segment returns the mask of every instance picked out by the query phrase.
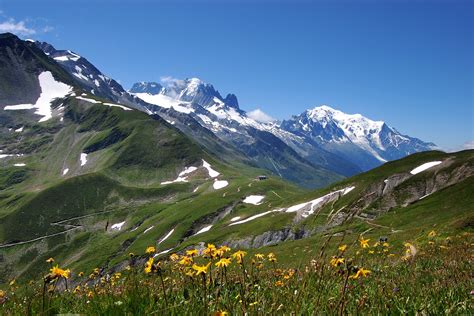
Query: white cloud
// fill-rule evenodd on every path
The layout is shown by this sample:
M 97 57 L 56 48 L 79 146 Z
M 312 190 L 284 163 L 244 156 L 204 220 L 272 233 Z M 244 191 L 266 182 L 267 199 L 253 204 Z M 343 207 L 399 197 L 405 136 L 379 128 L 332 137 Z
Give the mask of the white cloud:
M 13 33 L 17 35 L 32 35 L 38 33 L 33 29 L 26 26 L 25 21 L 20 21 L 16 22 L 15 20 L 10 18 L 10 19 L 0 23 L 0 32 L 9 32 Z
M 465 150 L 470 149 L 474 149 L 474 140 L 470 140 L 472 141 L 465 142 L 462 146 L 463 149 Z
M 261 110 L 257 108 L 257 109 L 247 112 L 247 116 L 250 118 L 254 119 L 256 121 L 266 123 L 271 122 L 276 120 Z

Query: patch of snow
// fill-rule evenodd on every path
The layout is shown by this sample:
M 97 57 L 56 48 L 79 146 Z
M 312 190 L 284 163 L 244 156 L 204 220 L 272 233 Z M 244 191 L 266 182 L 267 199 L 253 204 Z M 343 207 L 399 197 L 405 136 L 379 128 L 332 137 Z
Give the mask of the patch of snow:
M 143 233 L 144 234 L 148 232 L 149 231 L 154 228 L 154 225 L 152 225 L 152 226 L 146 229 Z
M 239 221 L 229 224 L 229 226 L 237 225 L 245 223 L 251 221 L 255 219 L 266 215 L 274 212 L 278 212 L 282 210 L 281 209 L 277 209 L 275 210 L 268 211 L 255 215 L 254 215 L 243 220 Z
M 125 221 L 118 223 L 112 225 L 111 228 L 113 230 L 121 230 L 122 227 L 125 223 Z
M 186 175 L 193 172 L 197 170 L 197 167 L 196 167 L 193 166 L 185 168 L 182 172 L 180 172 L 176 180 L 170 181 L 161 182 L 162 185 L 164 185 L 179 182 L 188 182 L 187 177 Z
M 15 132 L 22 132 L 24 128 L 23 126 L 15 130 Z
M 316 209 L 331 201 L 335 199 L 340 195 L 345 195 L 351 191 L 356 187 L 352 186 L 353 187 L 348 187 L 343 189 L 331 192 L 325 195 L 314 200 L 299 204 L 290 207 L 285 211 L 288 213 L 301 211 L 304 207 L 310 206 L 310 209 L 302 213 L 302 217 L 307 217 L 313 214 Z
M 195 234 L 193 235 L 197 235 L 208 231 L 212 228 L 213 225 L 208 225 L 210 226 L 207 226 L 203 228 L 200 230 Z
M 261 202 L 265 197 L 266 196 L 256 195 L 251 195 L 247 197 L 242 201 L 245 203 L 256 205 L 262 204 L 261 203 Z
M 210 164 L 204 160 L 202 160 L 203 162 L 203 167 L 207 169 L 210 177 L 213 178 L 214 178 L 220 175 L 221 174 L 213 169 L 212 168 Z
M 166 240 L 168 238 L 169 238 L 174 231 L 174 228 L 166 234 L 158 243 L 159 244 L 160 244 Z
M 81 152 L 80 157 L 81 166 L 84 166 L 87 162 L 87 155 L 86 153 L 82 153 Z
M 77 96 L 76 99 L 79 99 L 87 102 L 96 104 L 101 103 L 103 102 L 99 101 L 98 101 L 94 99 L 82 97 L 83 96 Z
M 51 102 L 58 98 L 63 98 L 72 91 L 72 87 L 61 82 L 56 81 L 53 76 L 51 72 L 47 71 L 41 73 L 38 77 L 39 82 L 41 90 L 41 93 L 35 104 L 28 104 L 8 105 L 4 107 L 4 110 L 11 110 L 36 109 L 35 114 L 42 116 L 39 122 L 43 122 L 50 119 L 52 117 Z
M 27 165 L 24 163 L 17 163 L 13 165 L 17 167 L 23 167 Z
M 14 157 L 20 157 L 24 155 L 22 154 L 0 154 L 0 160 L 1 158 Z
M 62 173 L 63 176 L 67 174 L 69 172 L 69 168 L 65 168 Z
M 421 200 L 431 195 L 433 193 L 428 193 L 430 194 L 427 194 L 419 198 L 419 200 Z
M 239 216 L 235 216 L 237 217 L 233 217 L 232 219 L 229 220 L 232 222 L 238 221 L 241 217 Z
M 111 103 L 104 102 L 103 104 L 109 106 L 114 107 L 118 107 L 126 111 L 131 111 L 132 109 L 119 104 Z
M 390 180 L 386 179 L 385 178 L 384 183 L 388 183 L 389 181 Z
M 438 165 L 442 163 L 442 161 L 435 161 L 431 162 L 425 163 L 417 167 L 410 171 L 411 174 L 414 175 L 415 175 L 432 167 Z
M 165 254 L 171 251 L 172 250 L 174 249 L 172 248 L 165 250 L 158 253 L 153 256 L 153 258 L 154 258 L 160 255 Z
M 213 188 L 217 190 L 225 187 L 229 185 L 228 181 L 224 180 L 218 180 L 216 179 L 213 184 Z

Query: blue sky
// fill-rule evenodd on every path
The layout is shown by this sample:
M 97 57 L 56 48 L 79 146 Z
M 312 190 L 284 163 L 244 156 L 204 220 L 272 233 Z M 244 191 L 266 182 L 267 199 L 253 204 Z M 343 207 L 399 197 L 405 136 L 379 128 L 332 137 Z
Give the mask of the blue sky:
M 154 1 L 48 1 L 0 0 L 0 29 L 15 28 L 22 37 L 48 41 L 59 49 L 70 49 L 86 57 L 106 74 L 118 80 L 128 89 L 135 81 L 159 81 L 161 77 L 169 76 L 177 78 L 198 77 L 214 85 L 223 94 L 236 93 L 244 110 L 259 108 L 273 117 L 283 119 L 317 105 L 326 104 L 348 113 L 360 113 L 372 119 L 383 120 L 403 133 L 436 143 L 446 149 L 458 149 L 464 143 L 474 140 L 474 1 L 427 0 L 369 1 Z

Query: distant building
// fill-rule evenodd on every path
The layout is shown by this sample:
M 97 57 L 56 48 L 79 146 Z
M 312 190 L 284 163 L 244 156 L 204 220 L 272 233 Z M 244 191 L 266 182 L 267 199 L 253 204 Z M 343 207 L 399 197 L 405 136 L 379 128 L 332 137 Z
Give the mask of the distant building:
M 259 180 L 266 180 L 267 178 L 267 176 L 263 175 L 261 175 L 256 178 Z

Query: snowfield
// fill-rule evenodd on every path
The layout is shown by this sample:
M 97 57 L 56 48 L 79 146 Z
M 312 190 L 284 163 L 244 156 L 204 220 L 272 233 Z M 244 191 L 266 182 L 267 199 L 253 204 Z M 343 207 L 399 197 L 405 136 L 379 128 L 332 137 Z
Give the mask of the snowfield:
M 442 163 L 442 161 L 435 161 L 431 162 L 425 163 L 417 167 L 410 171 L 411 174 L 414 175 L 415 175 L 428 169 L 434 166 L 438 165 Z
M 81 152 L 80 157 L 81 166 L 84 166 L 87 162 L 87 155 L 86 153 L 82 153 Z
M 179 182 L 188 182 L 186 174 L 187 175 L 197 170 L 197 169 L 198 168 L 193 166 L 185 168 L 182 172 L 180 172 L 176 180 L 168 181 L 161 182 L 162 185 L 164 185 Z
M 224 180 L 215 180 L 215 182 L 213 184 L 213 188 L 217 190 L 220 189 L 224 188 L 225 187 L 229 185 L 228 181 Z
M 247 197 L 242 201 L 245 203 L 250 204 L 257 205 L 261 204 L 261 202 L 265 197 L 266 196 L 256 195 L 251 195 Z
M 160 244 L 170 237 L 174 231 L 174 228 L 166 234 L 158 243 L 159 244 Z
M 158 94 L 154 95 L 147 93 L 136 93 L 132 95 L 134 95 L 146 102 L 152 104 L 156 105 L 161 107 L 170 109 L 171 108 L 179 112 L 188 114 L 195 111 L 194 110 L 191 105 L 187 102 L 180 101 L 172 98 L 168 96 L 162 94 Z
M 121 230 L 122 227 L 125 223 L 125 221 L 118 223 L 112 225 L 111 228 L 113 230 Z
M 214 170 L 209 163 L 204 160 L 202 160 L 203 164 L 203 167 L 207 169 L 210 177 L 213 178 L 214 178 L 220 175 L 220 173 Z
M 69 168 L 67 168 L 63 170 L 62 174 L 63 176 L 67 174 L 69 172 Z
M 193 235 L 197 235 L 208 231 L 212 228 L 213 225 L 210 225 L 208 226 L 207 226 L 203 228 Z
M 36 109 L 35 114 L 42 116 L 39 122 L 43 122 L 49 120 L 52 116 L 51 104 L 55 99 L 59 98 L 63 98 L 72 91 L 72 87 L 61 82 L 56 81 L 53 76 L 51 72 L 47 71 L 41 73 L 38 77 L 39 82 L 41 90 L 41 93 L 35 104 L 27 104 L 9 105 L 5 106 L 4 110 L 15 110 Z

